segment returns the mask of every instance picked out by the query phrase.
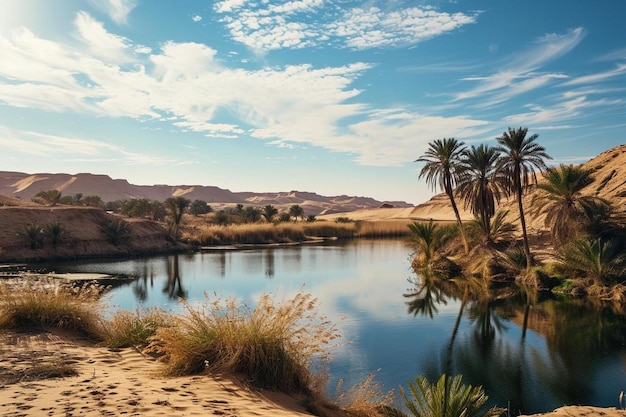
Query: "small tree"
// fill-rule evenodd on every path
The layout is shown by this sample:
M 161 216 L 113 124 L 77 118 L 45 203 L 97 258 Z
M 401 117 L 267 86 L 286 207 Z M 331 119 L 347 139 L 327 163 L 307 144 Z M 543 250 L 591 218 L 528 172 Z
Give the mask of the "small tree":
M 196 199 L 190 204 L 189 211 L 193 216 L 198 216 L 198 215 L 210 213 L 212 210 L 211 206 L 205 201 Z
M 50 242 L 55 251 L 59 242 L 62 238 L 64 234 L 64 230 L 59 222 L 57 221 L 46 225 L 44 229 L 43 229 L 45 236 Z
M 170 217 L 168 223 L 170 226 L 171 237 L 175 240 L 177 240 L 179 235 L 179 229 L 182 222 L 183 217 L 185 210 L 191 205 L 191 201 L 181 196 L 168 198 L 165 202 L 165 205 L 169 213 Z
M 294 218 L 295 218 L 296 223 L 297 222 L 299 218 L 304 218 L 304 211 L 302 207 L 298 205 L 292 205 L 289 210 L 289 215 Z
M 62 197 L 62 193 L 55 189 L 53 190 L 43 190 L 36 194 L 34 201 L 52 206 L 56 206 L 61 201 Z
M 44 234 L 43 228 L 37 224 L 27 224 L 24 228 L 19 234 L 25 241 L 30 248 L 34 250 L 34 249 L 40 248 L 43 242 Z
M 105 235 L 108 242 L 116 246 L 123 241 L 127 239 L 130 234 L 130 228 L 129 223 L 121 219 L 116 219 L 114 220 L 106 221 L 101 224 L 100 227 L 102 231 Z
M 277 215 L 278 211 L 273 205 L 266 205 L 263 210 L 263 215 L 268 223 L 271 223 L 276 215 Z

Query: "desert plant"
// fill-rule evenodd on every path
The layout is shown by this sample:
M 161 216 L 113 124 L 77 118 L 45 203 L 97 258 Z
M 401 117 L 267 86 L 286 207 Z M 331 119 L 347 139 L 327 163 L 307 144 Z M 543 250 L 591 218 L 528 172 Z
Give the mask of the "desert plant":
M 428 222 L 415 222 L 408 225 L 410 232 L 409 240 L 415 247 L 417 251 L 416 261 L 418 266 L 424 267 L 430 265 L 439 258 L 443 256 L 442 251 L 445 244 L 456 235 L 457 231 L 456 227 L 438 225 L 431 220 Z
M 405 404 L 410 413 L 417 417 L 471 417 L 500 415 L 501 410 L 494 408 L 484 410 L 488 399 L 481 386 L 462 385 L 462 375 L 451 377 L 443 374 L 435 384 L 431 384 L 425 376 L 417 376 L 414 381 L 408 381 L 409 393 L 401 389 L 401 394 L 405 400 Z
M 294 218 L 296 222 L 301 218 L 304 218 L 305 215 L 304 210 L 300 205 L 292 205 L 289 209 L 289 215 Z
M 532 212 L 536 216 L 545 215 L 544 225 L 551 230 L 552 240 L 556 246 L 560 246 L 573 238 L 584 229 L 584 216 L 585 208 L 593 205 L 604 204 L 604 200 L 598 197 L 583 194 L 584 189 L 593 182 L 592 171 L 582 167 L 571 165 L 561 165 L 557 168 L 549 168 L 544 175 L 545 181 L 537 185 L 537 191 L 532 200 L 532 205 L 538 208 Z
M 170 322 L 170 316 L 163 310 L 159 308 L 152 308 L 148 309 L 139 309 L 134 312 L 123 310 L 116 311 L 110 319 L 102 321 L 98 332 L 105 345 L 110 348 L 116 348 L 136 346 L 147 346 L 149 343 L 149 338 L 155 335 L 158 328 L 167 326 Z
M 64 230 L 59 222 L 56 221 L 46 225 L 44 229 L 43 228 L 45 236 L 50 242 L 54 249 L 56 250 L 58 244 L 64 234 Z
M 105 288 L 95 284 L 78 287 L 66 282 L 45 277 L 29 277 L 16 283 L 1 282 L 0 287 L 0 328 L 12 328 L 50 326 L 77 331 L 92 336 L 96 336 L 101 307 L 99 299 Z
M 100 228 L 105 235 L 108 242 L 114 245 L 117 245 L 128 238 L 130 234 L 130 227 L 129 223 L 121 219 L 116 219 L 105 221 L 101 223 Z
M 44 235 L 44 230 L 40 225 L 36 224 L 29 224 L 24 226 L 23 231 L 19 232 L 19 236 L 23 239 L 30 249 L 36 249 L 42 246 Z
M 43 190 L 36 194 L 33 199 L 34 201 L 50 205 L 51 206 L 56 206 L 60 202 L 62 198 L 62 193 L 58 190 L 55 189 L 51 190 Z
M 595 283 L 600 285 L 607 284 L 624 275 L 626 271 L 626 254 L 620 252 L 618 247 L 610 240 L 603 240 L 599 238 L 591 240 L 581 238 L 562 246 L 557 252 L 557 258 L 565 270 L 569 270 L 592 279 Z
M 264 215 L 266 221 L 270 223 L 273 222 L 274 217 L 278 214 L 278 209 L 277 209 L 272 205 L 265 205 L 263 209 L 263 217 Z
M 166 356 L 166 373 L 173 375 L 193 374 L 206 370 L 214 372 L 240 372 L 249 376 L 254 383 L 260 386 L 277 389 L 289 393 L 298 392 L 311 393 L 312 376 L 309 370 L 314 359 L 322 363 L 328 360 L 328 344 L 338 337 L 334 326 L 316 311 L 316 300 L 310 294 L 298 293 L 293 297 L 276 303 L 274 297 L 266 294 L 262 295 L 255 308 L 239 305 L 236 300 L 212 300 L 207 296 L 205 303 L 197 308 L 183 302 L 187 314 L 178 317 L 171 327 L 159 328 L 148 349 Z

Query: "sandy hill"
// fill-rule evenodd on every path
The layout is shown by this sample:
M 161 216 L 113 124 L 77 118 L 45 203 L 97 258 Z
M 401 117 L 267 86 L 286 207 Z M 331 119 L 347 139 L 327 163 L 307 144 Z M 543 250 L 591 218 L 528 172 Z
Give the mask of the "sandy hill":
M 57 189 L 64 195 L 74 195 L 79 193 L 84 196 L 93 195 L 99 196 L 105 201 L 146 198 L 161 201 L 173 196 L 183 196 L 191 200 L 203 200 L 218 209 L 228 205 L 238 204 L 260 206 L 271 204 L 281 210 L 287 210 L 292 205 L 297 204 L 303 207 L 306 214 L 314 214 L 349 211 L 379 207 L 386 204 L 396 207 L 411 207 L 408 203 L 399 201 L 383 202 L 367 197 L 345 196 L 322 196 L 315 193 L 295 191 L 270 193 L 234 192 L 214 186 L 186 185 L 175 186 L 167 185 L 157 185 L 147 186 L 131 184 L 124 179 L 113 179 L 105 175 L 97 175 L 85 173 L 73 175 L 69 174 L 32 174 L 13 172 L 0 172 L 0 195 L 30 201 L 39 191 Z

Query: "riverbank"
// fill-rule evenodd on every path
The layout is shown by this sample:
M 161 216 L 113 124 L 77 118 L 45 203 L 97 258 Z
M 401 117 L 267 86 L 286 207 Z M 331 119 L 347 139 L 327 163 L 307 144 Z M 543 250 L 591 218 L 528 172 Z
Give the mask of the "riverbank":
M 298 398 L 249 386 L 242 377 L 234 375 L 199 375 L 173 378 L 160 376 L 161 364 L 152 357 L 134 348 L 110 349 L 100 347 L 74 334 L 55 329 L 35 332 L 0 332 L 0 397 L 7 399 L 0 404 L 0 416 L 100 416 L 104 415 L 153 416 L 196 416 L 212 415 L 249 417 L 303 417 L 311 415 Z M 549 413 L 532 415 L 551 417 L 626 417 L 626 410 L 585 406 L 566 406 Z M 70 365 L 75 373 L 63 372 L 63 364 Z

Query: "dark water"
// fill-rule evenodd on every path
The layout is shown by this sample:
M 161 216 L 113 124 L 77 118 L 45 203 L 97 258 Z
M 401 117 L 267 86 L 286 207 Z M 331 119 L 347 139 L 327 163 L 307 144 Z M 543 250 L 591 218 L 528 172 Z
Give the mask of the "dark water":
M 182 311 L 177 297 L 182 296 L 192 303 L 203 301 L 205 292 L 224 298 L 233 297 L 252 303 L 264 292 L 289 297 L 302 289 L 318 298 L 320 310 L 336 324 L 342 336 L 342 344 L 333 354 L 331 388 L 338 378 L 343 378 L 346 386 L 362 381 L 372 372 L 385 390 L 394 389 L 422 373 L 434 380 L 442 373 L 463 374 L 465 383 L 484 386 L 492 404 L 510 408 L 512 412 L 532 413 L 550 411 L 565 404 L 577 404 L 617 407 L 620 390 L 626 391 L 626 316 L 617 314 L 611 306 L 574 300 L 534 299 L 523 294 L 505 298 L 498 296 L 511 290 L 481 299 L 460 292 L 425 289 L 417 296 L 420 280 L 410 267 L 411 248 L 399 240 L 356 240 L 339 244 L 239 251 L 227 251 L 126 260 L 52 265 L 50 269 L 60 272 L 94 272 L 133 275 L 136 280 L 113 289 L 108 300 L 113 309 L 135 309 L 137 305 L 158 306 L 174 312 Z

